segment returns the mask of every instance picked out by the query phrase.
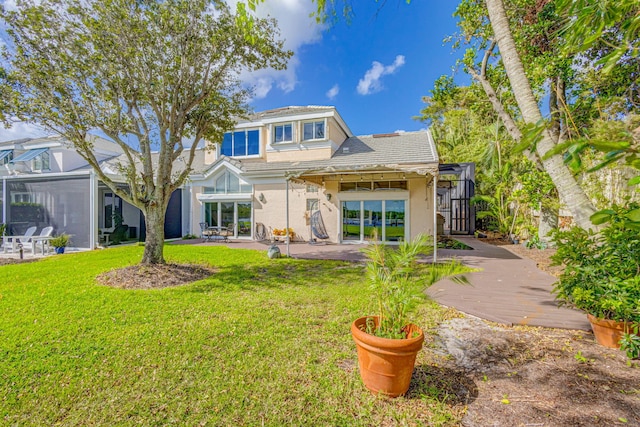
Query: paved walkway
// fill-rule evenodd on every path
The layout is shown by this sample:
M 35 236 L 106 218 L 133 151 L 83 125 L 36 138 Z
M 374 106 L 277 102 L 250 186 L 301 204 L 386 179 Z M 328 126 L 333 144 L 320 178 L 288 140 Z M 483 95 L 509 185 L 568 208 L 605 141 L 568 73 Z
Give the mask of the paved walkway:
M 438 282 L 427 291 L 430 296 L 443 305 L 453 307 L 460 311 L 488 320 L 510 325 L 523 325 L 586 330 L 591 329 L 584 313 L 571 309 L 558 307 L 551 293 L 554 277 L 538 269 L 534 261 L 526 258 L 522 258 L 503 248 L 487 244 L 472 237 L 455 237 L 475 250 L 438 250 L 438 259 L 457 257 L 466 265 L 482 269 L 482 271 L 468 274 L 470 286 L 459 285 L 448 280 Z M 355 261 L 364 261 L 365 257 L 360 251 L 365 245 L 348 245 L 293 243 L 290 246 L 291 257 L 308 259 L 329 259 Z M 192 241 L 183 241 L 175 243 L 215 245 L 223 244 L 233 248 L 243 248 L 267 251 L 269 243 L 235 241 L 228 243 L 203 242 L 198 239 Z M 282 253 L 286 252 L 285 244 L 279 244 Z
M 504 248 L 487 244 L 472 237 L 455 237 L 474 249 L 465 251 L 439 250 L 440 258 L 456 257 L 466 265 L 483 269 L 467 276 L 472 286 L 467 286 L 456 284 L 449 280 L 438 282 L 427 291 L 429 295 L 443 305 L 454 307 L 463 312 L 482 318 L 504 324 L 538 326 L 571 329 L 590 330 L 590 326 L 585 314 L 579 311 L 557 306 L 551 291 L 556 278 L 538 269 L 534 261 L 527 258 L 522 258 Z

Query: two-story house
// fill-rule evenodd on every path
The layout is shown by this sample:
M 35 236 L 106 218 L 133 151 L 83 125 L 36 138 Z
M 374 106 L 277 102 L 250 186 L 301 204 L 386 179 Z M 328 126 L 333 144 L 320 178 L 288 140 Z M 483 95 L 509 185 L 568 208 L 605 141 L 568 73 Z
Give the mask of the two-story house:
M 168 238 L 201 233 L 200 222 L 215 227 L 235 226 L 233 237 L 239 239 L 268 239 L 270 230 L 292 227 L 299 242 L 318 239 L 315 226 L 319 217 L 326 233 L 323 239 L 335 243 L 362 242 L 376 237 L 380 241 L 395 242 L 411 238 L 419 233 L 433 233 L 436 229 L 438 158 L 434 141 L 428 131 L 394 133 L 379 135 L 354 136 L 334 107 L 309 106 L 283 108 L 261 112 L 238 122 L 233 132 L 228 133 L 209 150 L 198 149 L 189 181 L 174 194 L 168 210 L 165 231 Z M 144 222 L 138 210 L 123 201 L 98 180 L 94 172 L 78 154 L 59 137 L 0 142 L 0 168 L 2 180 L 2 218 L 11 233 L 18 234 L 31 225 L 42 227 L 53 224 L 57 232 L 73 234 L 73 245 L 80 248 L 91 248 L 97 245 L 99 231 L 112 229 L 116 216 L 129 226 L 133 237 L 144 238 Z M 117 164 L 123 152 L 115 143 L 96 137 L 93 142 L 103 169 L 118 182 Z M 175 169 L 184 168 L 183 159 L 176 159 Z
M 215 151 L 205 156 L 202 172 L 192 175 L 189 190 L 191 197 L 191 229 L 194 234 L 199 232 L 197 225 L 202 222 L 215 226 L 237 225 L 237 238 L 262 237 L 262 230 L 293 228 L 297 239 L 307 241 L 315 238 L 310 221 L 313 214 L 319 210 L 329 241 L 336 243 L 361 242 L 376 237 L 380 240 L 390 242 L 405 240 L 419 233 L 433 233 L 435 213 L 434 183 L 438 173 L 438 158 L 435 145 L 429 132 L 425 131 L 362 136 L 354 136 L 334 107 L 307 106 L 282 108 L 259 113 L 238 124 L 233 132 L 227 133 Z

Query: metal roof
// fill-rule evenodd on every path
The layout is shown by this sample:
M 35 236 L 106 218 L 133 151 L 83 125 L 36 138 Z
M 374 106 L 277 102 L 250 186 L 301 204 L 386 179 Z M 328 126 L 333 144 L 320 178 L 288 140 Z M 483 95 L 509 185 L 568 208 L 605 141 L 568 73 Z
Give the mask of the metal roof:
M 33 149 L 26 152 L 16 157 L 12 160 L 11 159 L 11 163 L 22 162 L 30 161 L 39 155 L 49 150 L 47 149 L 49 148 L 40 148 L 38 149 Z

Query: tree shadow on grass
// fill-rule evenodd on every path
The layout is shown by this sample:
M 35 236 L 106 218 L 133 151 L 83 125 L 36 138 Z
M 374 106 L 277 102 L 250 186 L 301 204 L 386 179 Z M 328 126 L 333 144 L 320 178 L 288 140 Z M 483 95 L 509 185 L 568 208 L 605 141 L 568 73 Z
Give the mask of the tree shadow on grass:
M 350 283 L 362 277 L 362 269 L 352 264 L 338 261 L 313 261 L 305 260 L 287 261 L 283 260 L 267 264 L 253 265 L 236 265 L 217 267 L 217 273 L 191 287 L 191 292 L 209 292 L 213 290 L 225 290 L 230 291 L 268 289 L 281 289 L 287 287 L 315 287 L 321 285 Z
M 408 399 L 419 399 L 426 395 L 430 396 L 451 405 L 467 405 L 474 401 L 478 395 L 478 388 L 473 379 L 462 371 L 456 370 L 449 368 L 426 365 L 417 365 L 413 373 L 410 387 L 405 396 Z

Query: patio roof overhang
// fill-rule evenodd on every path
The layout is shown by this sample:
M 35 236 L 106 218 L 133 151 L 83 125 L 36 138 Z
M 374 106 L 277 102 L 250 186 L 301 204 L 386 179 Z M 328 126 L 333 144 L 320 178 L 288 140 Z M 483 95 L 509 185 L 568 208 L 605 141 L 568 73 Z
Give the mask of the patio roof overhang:
M 420 176 L 436 176 L 438 173 L 438 164 L 377 164 L 373 165 L 366 165 L 342 166 L 341 167 L 331 166 L 316 168 L 303 169 L 293 170 L 285 172 L 285 178 L 290 181 L 299 182 L 310 182 L 319 184 L 327 178 L 332 176 L 349 175 L 363 175 L 384 172 L 396 172 L 406 174 L 412 174 Z

